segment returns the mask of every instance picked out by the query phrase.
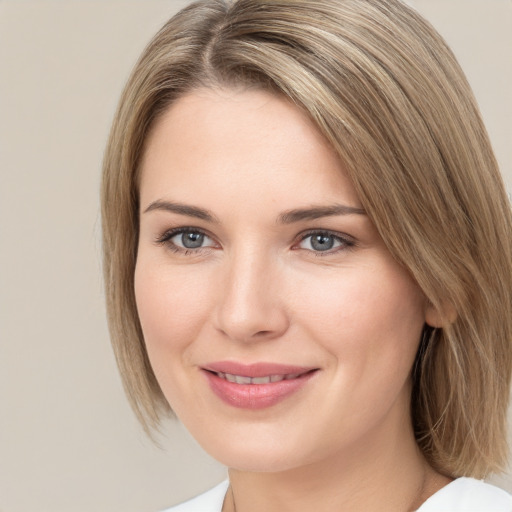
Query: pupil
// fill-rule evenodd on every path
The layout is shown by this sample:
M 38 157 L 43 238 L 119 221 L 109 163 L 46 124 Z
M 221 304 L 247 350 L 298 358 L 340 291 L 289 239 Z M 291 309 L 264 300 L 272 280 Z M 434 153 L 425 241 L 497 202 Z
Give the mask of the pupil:
M 326 235 L 313 235 L 311 242 L 313 249 L 320 251 L 324 251 L 328 250 L 332 248 L 334 244 L 334 240 L 332 236 Z
M 200 233 L 189 232 L 191 233 L 184 233 L 182 236 L 182 242 L 184 247 L 192 249 L 193 248 L 197 248 L 202 246 L 204 239 L 204 235 Z

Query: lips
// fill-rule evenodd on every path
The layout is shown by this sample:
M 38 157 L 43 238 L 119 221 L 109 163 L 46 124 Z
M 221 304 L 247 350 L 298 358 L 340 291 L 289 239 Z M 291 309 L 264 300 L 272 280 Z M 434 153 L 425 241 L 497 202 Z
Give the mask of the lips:
M 230 361 L 211 363 L 202 369 L 214 394 L 224 402 L 234 407 L 248 409 L 260 409 L 273 406 L 289 397 L 300 390 L 318 370 L 317 368 L 293 366 L 270 363 L 259 363 L 246 365 Z

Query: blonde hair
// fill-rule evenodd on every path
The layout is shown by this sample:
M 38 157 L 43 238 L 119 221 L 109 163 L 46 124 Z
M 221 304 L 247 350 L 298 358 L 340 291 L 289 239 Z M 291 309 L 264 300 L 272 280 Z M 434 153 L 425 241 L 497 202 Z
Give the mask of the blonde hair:
M 148 432 L 169 409 L 149 364 L 135 304 L 133 280 L 138 238 L 138 169 L 146 138 L 157 118 L 180 96 L 198 87 L 235 86 L 264 88 L 286 96 L 309 115 L 340 156 L 366 210 L 392 255 L 408 270 L 443 319 L 443 328 L 426 328 L 413 371 L 412 417 L 418 444 L 432 466 L 446 475 L 482 477 L 503 467 L 506 461 L 506 416 L 512 368 L 512 224 L 509 203 L 473 94 L 454 56 L 437 32 L 414 11 L 397 0 L 204 0 L 186 7 L 164 26 L 144 51 L 123 92 L 105 154 L 102 193 L 104 268 L 109 323 L 113 345 L 130 402 Z

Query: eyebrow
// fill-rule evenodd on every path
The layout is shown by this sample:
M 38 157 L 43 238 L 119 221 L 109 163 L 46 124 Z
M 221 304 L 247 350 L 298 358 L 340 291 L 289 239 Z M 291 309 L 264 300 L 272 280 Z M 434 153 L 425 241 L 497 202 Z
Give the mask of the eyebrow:
M 341 204 L 335 204 L 327 206 L 314 206 L 307 208 L 294 209 L 286 211 L 280 214 L 277 220 L 277 224 L 290 224 L 305 220 L 313 220 L 324 217 L 342 215 L 365 215 L 366 213 L 364 209 Z M 216 216 L 208 210 L 199 207 L 168 201 L 158 200 L 151 203 L 144 211 L 145 213 L 157 210 L 161 210 L 197 218 L 205 221 L 219 224 L 220 222 Z
M 365 215 L 366 213 L 364 209 L 341 204 L 337 204 L 329 206 L 315 206 L 308 208 L 287 210 L 280 215 L 278 219 L 278 223 L 288 224 L 298 222 L 304 220 L 313 220 L 324 217 L 343 215 L 351 215 L 355 214 L 360 215 Z
M 212 213 L 205 209 L 189 205 L 167 201 L 158 200 L 151 203 L 144 211 L 146 213 L 157 210 L 161 210 L 196 218 L 214 223 L 220 223 L 218 219 Z

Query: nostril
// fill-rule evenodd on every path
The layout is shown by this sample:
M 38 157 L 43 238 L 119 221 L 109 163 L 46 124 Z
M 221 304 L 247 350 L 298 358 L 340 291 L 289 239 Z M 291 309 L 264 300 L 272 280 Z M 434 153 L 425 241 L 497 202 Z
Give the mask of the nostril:
M 254 334 L 255 337 L 261 337 L 266 336 L 272 333 L 268 330 L 263 330 Z

